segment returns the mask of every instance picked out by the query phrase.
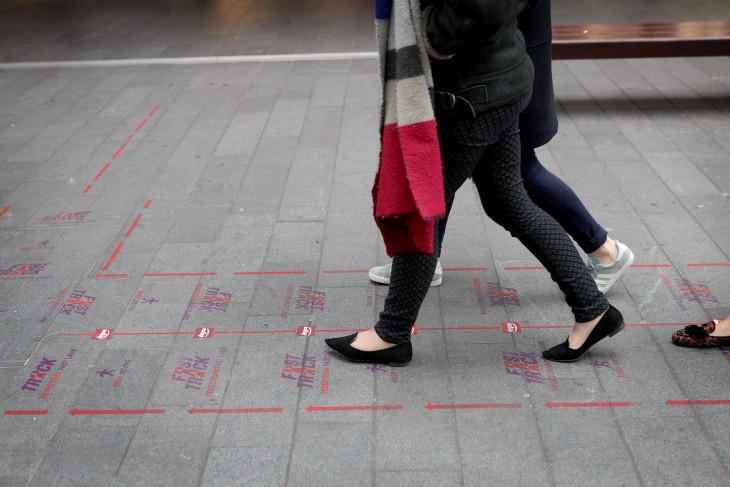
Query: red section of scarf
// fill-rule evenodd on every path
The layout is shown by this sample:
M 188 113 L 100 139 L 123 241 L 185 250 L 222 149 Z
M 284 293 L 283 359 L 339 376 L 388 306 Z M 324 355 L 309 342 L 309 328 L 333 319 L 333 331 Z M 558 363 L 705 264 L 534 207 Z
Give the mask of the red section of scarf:
M 383 236 L 388 255 L 400 253 L 433 253 L 434 220 L 445 214 L 445 201 L 441 160 L 435 121 L 431 120 L 401 127 L 394 123 L 383 126 L 380 167 L 373 188 L 374 216 Z

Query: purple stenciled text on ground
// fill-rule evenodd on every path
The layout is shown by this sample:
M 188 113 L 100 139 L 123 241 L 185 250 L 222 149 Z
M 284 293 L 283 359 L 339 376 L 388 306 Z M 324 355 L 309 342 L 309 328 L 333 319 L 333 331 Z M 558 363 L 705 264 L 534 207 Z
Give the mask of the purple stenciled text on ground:
M 216 287 L 207 288 L 199 305 L 200 310 L 210 313 L 216 311 L 226 313 L 232 298 L 232 294 L 223 292 L 220 288 Z
M 479 309 L 480 309 L 480 314 L 487 315 L 486 302 L 481 286 L 479 278 L 473 278 L 473 285 Z
M 507 306 L 522 307 L 521 306 L 516 289 L 504 287 L 497 283 L 487 283 L 487 291 L 491 306 L 498 306 L 507 307 Z
M 30 247 L 21 247 L 17 250 L 27 251 L 42 250 L 46 250 L 55 249 L 55 247 L 50 240 L 45 240 L 40 242 L 34 246 Z
M 72 224 L 79 223 L 86 220 L 91 213 L 88 209 L 87 211 L 61 212 L 54 215 L 46 216 L 39 222 L 33 222 L 36 224 Z
M 189 390 L 200 390 L 207 375 L 207 372 L 210 366 L 210 358 L 201 356 L 196 354 L 189 356 L 179 357 L 177 364 L 178 366 L 174 368 L 172 375 L 172 380 L 180 382 L 184 389 Z
M 675 279 L 675 284 L 679 287 L 679 291 L 688 302 L 705 303 L 712 303 L 719 304 L 718 299 L 714 295 L 707 284 L 701 283 L 694 283 L 686 279 Z
M 59 315 L 64 314 L 70 316 L 76 314 L 85 317 L 89 309 L 94 303 L 96 299 L 94 296 L 87 295 L 87 290 L 73 290 L 71 294 L 66 302 L 59 311 Z
M 223 359 L 227 352 L 227 347 L 220 347 L 218 357 L 216 358 L 208 385 L 205 395 L 208 397 L 212 396 L 214 393 L 223 363 Z
M 21 388 L 22 391 L 38 392 L 43 387 L 40 398 L 46 398 L 55 386 L 61 375 L 62 371 L 66 368 L 77 351 L 77 349 L 70 349 L 66 356 L 60 361 L 55 358 L 49 358 L 44 356 L 36 365 Z
M 730 347 L 718 347 L 718 349 L 721 353 L 726 359 L 729 364 L 730 362 Z
M 314 290 L 312 286 L 299 286 L 297 291 L 296 310 L 314 311 L 313 310 L 323 311 L 325 306 L 326 296 L 326 292 Z
M 281 317 L 284 318 L 288 317 L 292 299 L 294 286 L 294 283 L 289 283 L 287 289 L 284 301 L 282 308 Z
M 592 366 L 597 369 L 602 369 L 606 368 L 613 369 L 614 371 L 620 379 L 624 379 L 626 375 L 624 370 L 620 363 L 619 358 L 616 352 L 612 351 L 610 354 L 610 360 L 595 360 L 591 362 Z
M 188 321 L 191 317 L 192 312 L 196 305 L 200 292 L 202 288 L 202 283 L 198 283 L 192 295 L 182 319 Z
M 0 269 L 0 279 L 5 280 L 25 279 L 44 278 L 48 278 L 51 276 L 40 276 L 50 263 L 27 263 L 25 264 L 17 264 L 5 269 Z
M 545 366 L 548 379 L 553 390 L 559 390 L 559 384 L 556 377 L 552 363 L 542 357 L 543 363 Z M 538 341 L 538 345 L 542 351 L 549 349 L 544 341 Z
M 66 299 L 66 295 L 69 291 L 71 287 L 65 287 L 59 294 L 52 304 L 50 309 L 39 321 L 39 323 L 44 324 L 48 322 L 52 317 L 55 313 L 56 309 L 59 307 L 61 302 Z
M 503 352 L 502 354 L 505 370 L 509 374 L 520 376 L 528 383 L 544 384 L 544 382 L 537 357 L 534 352 Z
M 366 308 L 372 308 L 376 305 L 377 301 L 383 301 L 388 296 L 387 292 L 381 293 L 371 287 L 367 288 L 366 301 Z
M 314 383 L 314 379 L 316 375 L 316 357 L 300 356 L 291 355 L 287 353 L 284 359 L 284 369 L 281 374 L 281 378 L 292 381 L 300 388 L 312 388 Z
M 372 373 L 377 374 L 382 372 L 383 373 L 389 374 L 390 382 L 395 383 L 399 382 L 399 378 L 397 368 L 393 367 L 389 368 L 379 364 L 374 364 L 366 368 L 372 372 Z
M 331 352 L 328 351 L 325 356 L 322 362 L 323 370 L 321 381 L 320 390 L 320 394 L 326 394 L 329 390 L 330 367 L 331 361 Z

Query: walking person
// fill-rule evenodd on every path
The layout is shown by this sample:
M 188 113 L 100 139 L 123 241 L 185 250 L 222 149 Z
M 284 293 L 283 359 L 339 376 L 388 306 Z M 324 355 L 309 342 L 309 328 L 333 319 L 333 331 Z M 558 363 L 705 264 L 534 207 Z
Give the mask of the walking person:
M 517 16 L 526 6 L 528 0 L 447 0 L 428 3 L 423 11 L 423 46 L 431 59 L 442 172 L 435 173 L 427 162 L 433 148 L 411 147 L 414 140 L 429 143 L 428 124 L 406 124 L 420 119 L 408 111 L 398 112 L 408 129 L 402 135 L 389 126 L 388 98 L 401 95 L 400 103 L 420 105 L 406 84 L 424 74 L 415 67 L 415 56 L 407 44 L 395 42 L 410 38 L 405 32 L 398 37 L 398 19 L 410 10 L 409 0 L 393 0 L 395 34 L 388 37 L 388 52 L 381 48 L 381 74 L 384 78 L 385 109 L 381 163 L 374 190 L 376 221 L 381 229 L 388 253 L 394 255 L 389 293 L 375 328 L 347 336 L 325 340 L 331 348 L 350 361 L 407 365 L 412 357 L 410 332 L 431 282 L 438 258 L 439 236 L 434 230 L 433 216 L 444 216 L 445 204 L 468 178 L 472 178 L 480 193 L 485 211 L 517 238 L 538 258 L 558 284 L 575 316 L 575 324 L 567 340 L 543 353 L 547 359 L 566 362 L 580 359 L 590 347 L 607 336 L 613 336 L 625 326 L 621 313 L 612 307 L 596 285 L 567 234 L 557 222 L 532 202 L 521 180 L 518 116 L 530 100 L 533 78 L 533 66 L 525 50 L 524 40 L 517 26 Z M 398 141 L 406 156 L 420 155 L 421 166 L 404 156 L 402 167 L 392 161 L 388 141 Z M 376 12 L 383 15 L 385 2 L 376 1 Z M 397 186 L 405 179 L 407 187 Z
M 532 97 L 528 105 L 520 115 L 519 122 L 521 146 L 521 172 L 525 187 L 531 199 L 559 223 L 588 256 L 588 268 L 601 292 L 606 293 L 634 261 L 634 254 L 627 246 L 608 237 L 606 230 L 599 225 L 575 193 L 567 184 L 544 167 L 535 154 L 535 149 L 548 143 L 558 131 L 558 123 L 554 99 L 551 64 L 551 0 L 541 0 L 532 8 L 527 8 L 518 15 L 518 27 L 524 36 L 527 52 L 534 66 L 534 76 Z M 371 268 L 368 275 L 372 281 L 389 285 L 392 263 Z M 447 201 L 446 215 L 439 223 L 439 256 L 449 214 L 454 199 Z M 437 286 L 442 283 L 442 268 L 439 260 L 430 285 Z M 486 208 L 490 217 L 495 217 L 488 211 L 495 206 L 487 203 Z M 489 199 L 492 195 L 479 193 L 482 199 Z

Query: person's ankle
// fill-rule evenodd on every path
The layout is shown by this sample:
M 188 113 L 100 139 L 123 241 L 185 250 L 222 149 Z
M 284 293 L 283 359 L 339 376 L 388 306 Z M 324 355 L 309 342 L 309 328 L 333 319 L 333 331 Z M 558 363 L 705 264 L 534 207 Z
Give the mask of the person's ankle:
M 720 321 L 715 327 L 714 331 L 709 336 L 730 336 L 730 317 Z
M 605 242 L 599 247 L 595 251 L 588 254 L 591 257 L 598 259 L 601 264 L 605 265 L 609 265 L 614 262 L 617 255 L 618 249 L 617 245 L 615 241 L 608 237 L 607 237 Z
M 352 342 L 350 346 L 361 351 L 377 351 L 382 350 L 396 346 L 396 344 L 390 343 L 383 340 L 378 336 L 374 329 L 369 329 L 369 330 L 358 332 L 356 339 Z

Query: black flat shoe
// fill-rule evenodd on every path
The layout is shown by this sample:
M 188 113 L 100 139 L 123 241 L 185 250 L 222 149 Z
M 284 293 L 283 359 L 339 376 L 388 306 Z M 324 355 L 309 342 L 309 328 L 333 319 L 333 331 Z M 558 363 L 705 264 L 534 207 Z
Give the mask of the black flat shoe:
M 578 349 L 573 349 L 569 347 L 568 340 L 541 353 L 545 359 L 558 362 L 573 362 L 578 360 L 595 344 L 607 336 L 612 337 L 621 331 L 625 326 L 622 314 L 610 304 L 607 311 L 591 332 L 582 346 Z
M 384 364 L 398 367 L 408 365 L 412 358 L 412 347 L 411 343 L 401 344 L 379 351 L 362 351 L 352 347 L 351 344 L 357 337 L 357 333 L 342 337 L 325 339 L 325 343 L 336 352 L 345 358 L 353 362 L 360 362 Z

